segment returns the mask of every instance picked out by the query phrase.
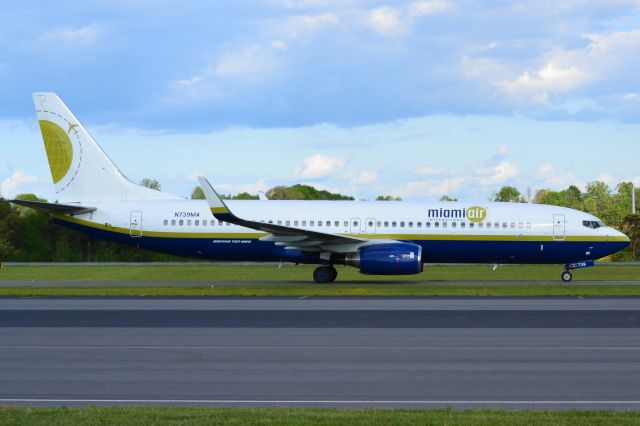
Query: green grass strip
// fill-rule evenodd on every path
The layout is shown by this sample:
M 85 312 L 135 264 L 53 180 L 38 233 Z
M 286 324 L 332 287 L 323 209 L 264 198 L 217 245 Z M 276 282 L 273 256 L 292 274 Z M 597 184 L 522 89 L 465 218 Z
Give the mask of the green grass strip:
M 13 266 L 0 269 L 0 281 L 189 281 L 227 281 L 250 282 L 268 281 L 287 282 L 311 282 L 314 266 L 308 265 L 294 266 L 290 265 L 279 268 L 275 265 L 217 265 L 187 265 L 183 266 L 167 265 L 86 266 Z M 370 276 L 360 274 L 357 269 L 349 267 L 338 267 L 338 282 L 381 282 L 478 281 L 559 281 L 559 275 L 563 268 L 559 265 L 510 265 L 500 266 L 495 272 L 490 265 L 447 265 L 445 266 L 427 266 L 422 274 L 406 276 Z M 621 265 L 617 266 L 598 266 L 574 271 L 574 281 L 619 281 L 640 280 L 640 265 Z
M 9 297 L 82 296 L 118 296 L 122 297 L 133 296 L 214 297 L 340 297 L 348 296 L 367 297 L 410 297 L 414 296 L 431 297 L 456 297 L 469 296 L 502 297 L 545 297 L 549 296 L 562 297 L 605 297 L 640 296 L 640 286 L 558 285 L 537 286 L 533 285 L 511 286 L 492 285 L 482 286 L 431 286 L 427 284 L 381 284 L 365 285 L 351 284 L 347 285 L 335 284 L 311 285 L 274 285 L 218 286 L 214 285 L 190 286 L 69 286 L 60 287 L 46 286 L 41 287 L 31 286 L 22 286 L 0 287 L 0 296 Z
M 205 408 L 118 407 L 58 408 L 53 409 L 33 408 L 0 407 L 0 424 L 23 425 L 104 425 L 108 424 L 129 425 L 188 425 L 192 424 L 229 425 L 429 425 L 544 425 L 548 426 L 629 425 L 636 425 L 640 423 L 640 413 L 604 411 L 539 411 L 475 410 L 458 410 L 448 409 L 426 410 L 358 409 L 305 409 L 301 408 L 277 409 Z

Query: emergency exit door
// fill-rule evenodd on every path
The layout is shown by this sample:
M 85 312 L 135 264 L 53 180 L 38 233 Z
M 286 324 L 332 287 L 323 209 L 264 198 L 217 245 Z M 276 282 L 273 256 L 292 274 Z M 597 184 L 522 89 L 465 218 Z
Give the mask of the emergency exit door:
M 565 240 L 565 214 L 553 214 L 553 240 Z

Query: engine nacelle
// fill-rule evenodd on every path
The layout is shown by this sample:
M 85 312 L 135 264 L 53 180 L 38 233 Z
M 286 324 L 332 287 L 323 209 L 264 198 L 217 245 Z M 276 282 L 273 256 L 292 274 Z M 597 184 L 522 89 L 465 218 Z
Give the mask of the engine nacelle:
M 402 275 L 417 274 L 423 272 L 422 253 L 422 247 L 416 244 L 408 243 L 382 243 L 363 246 L 357 252 L 345 257 L 345 264 L 358 267 L 361 273 L 373 275 Z

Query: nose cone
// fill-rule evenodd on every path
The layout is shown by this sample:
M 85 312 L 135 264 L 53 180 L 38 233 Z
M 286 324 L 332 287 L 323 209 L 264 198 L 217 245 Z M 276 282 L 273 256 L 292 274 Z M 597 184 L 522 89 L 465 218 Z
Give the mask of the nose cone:
M 629 246 L 630 242 L 630 238 L 625 234 L 621 232 L 616 230 L 612 230 L 611 234 L 611 241 L 615 243 L 617 243 L 616 246 L 616 251 L 621 250 Z

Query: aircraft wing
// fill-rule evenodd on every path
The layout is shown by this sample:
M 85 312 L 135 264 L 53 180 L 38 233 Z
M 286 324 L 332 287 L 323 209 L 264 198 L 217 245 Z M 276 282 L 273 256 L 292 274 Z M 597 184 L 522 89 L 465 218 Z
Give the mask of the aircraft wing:
M 262 222 L 247 220 L 239 218 L 232 213 L 205 177 L 198 177 L 199 181 L 214 217 L 218 220 L 269 233 L 270 235 L 260 238 L 261 241 L 273 242 L 277 245 L 283 246 L 287 249 L 296 249 L 304 251 L 327 252 L 343 253 L 355 251 L 360 246 L 369 241 L 364 239 L 314 231 Z
M 70 204 L 64 204 L 40 202 L 35 201 L 21 200 L 10 200 L 9 203 L 25 206 L 30 208 L 48 213 L 56 213 L 76 215 L 91 213 L 97 209 L 93 207 L 88 207 Z

